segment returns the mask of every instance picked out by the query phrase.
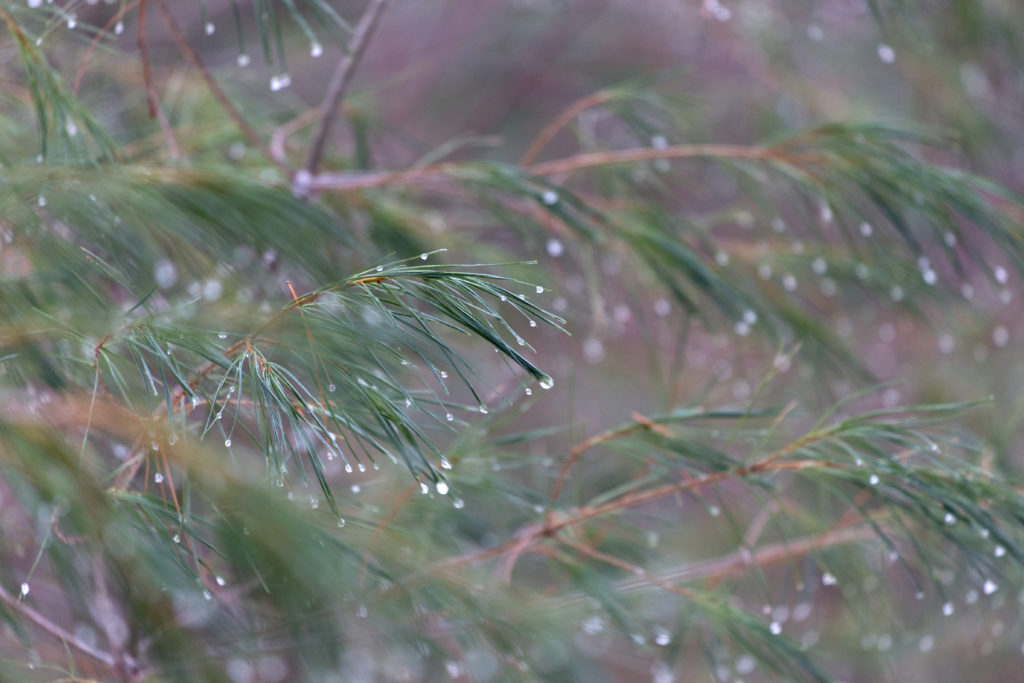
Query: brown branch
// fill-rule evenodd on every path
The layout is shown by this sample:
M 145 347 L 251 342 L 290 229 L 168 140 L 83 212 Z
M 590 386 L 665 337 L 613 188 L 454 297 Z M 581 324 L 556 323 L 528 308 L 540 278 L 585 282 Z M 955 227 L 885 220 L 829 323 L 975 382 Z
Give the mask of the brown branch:
M 876 531 L 868 525 L 835 528 L 825 533 L 772 543 L 752 551 L 745 548 L 708 560 L 687 563 L 683 567 L 659 573 L 654 577 L 660 582 L 686 582 L 709 579 L 720 579 L 741 573 L 752 567 L 764 568 L 780 564 L 793 558 L 835 546 L 860 542 L 878 537 Z M 658 584 L 645 578 L 625 580 L 617 585 L 618 591 L 629 592 L 644 589 L 649 583 Z
M 349 46 L 349 52 L 340 60 L 328 86 L 326 95 L 320 107 L 320 121 L 315 133 L 306 161 L 293 180 L 293 189 L 298 196 L 305 196 L 309 190 L 309 182 L 319 168 L 330 129 L 339 111 L 339 105 L 352 80 L 356 67 L 368 47 L 369 41 L 389 0 L 370 0 L 354 30 Z
M 563 487 L 568 472 L 579 457 L 586 451 L 598 445 L 627 436 L 639 430 L 646 429 L 657 432 L 663 435 L 671 436 L 671 432 L 664 427 L 635 412 L 631 416 L 636 423 L 612 429 L 593 436 L 578 444 L 570 450 L 568 458 L 561 468 L 549 498 L 552 502 L 556 501 Z
M 151 62 L 146 32 L 147 0 L 141 0 L 139 8 L 137 40 L 142 68 L 144 85 L 151 118 L 156 118 L 166 141 L 171 158 L 176 160 L 180 155 L 180 150 L 174 135 L 173 130 L 160 105 L 159 99 L 153 79 Z
M 565 158 L 532 165 L 523 169 L 534 175 L 545 176 L 556 175 L 589 168 L 662 159 L 676 159 L 702 157 L 765 160 L 783 157 L 777 150 L 767 147 L 707 144 L 708 145 L 684 145 L 661 148 L 640 148 L 603 152 L 584 153 Z
M 658 577 L 652 576 L 643 568 L 592 548 L 586 545 L 572 541 L 560 535 L 556 540 L 560 543 L 594 559 L 623 569 L 642 577 L 643 581 L 656 586 L 666 591 L 681 595 L 692 600 L 697 598 L 693 592 L 683 587 L 675 585 Z
M 272 157 L 277 163 L 283 166 L 290 166 L 287 156 L 286 147 L 288 137 L 316 121 L 320 113 L 320 107 L 307 110 L 275 129 L 271 136 L 269 150 Z
M 117 665 L 117 659 L 111 653 L 92 646 L 73 634 L 65 630 L 25 603 L 13 596 L 0 585 L 0 600 L 13 610 L 17 612 L 54 637 L 101 662 L 113 668 Z
M 585 110 L 613 99 L 614 95 L 612 91 L 598 91 L 575 101 L 546 126 L 541 131 L 529 146 L 520 161 L 520 166 L 527 166 L 532 163 L 541 152 L 560 130 Z
M 161 14 L 163 19 L 180 50 L 197 71 L 211 93 L 225 112 L 229 116 L 252 146 L 262 152 L 270 161 L 275 161 L 261 139 L 257 131 L 249 124 L 223 91 L 203 62 L 197 51 L 191 46 L 177 21 L 167 7 L 164 0 L 152 0 Z M 291 171 L 286 166 L 282 170 Z
M 87 49 L 83 57 L 76 75 L 72 89 L 72 93 L 77 95 L 87 67 L 95 50 L 96 47 L 103 38 L 109 34 L 110 29 L 123 19 L 126 14 L 140 4 L 141 0 L 133 0 L 121 8 L 111 17 L 101 30 L 99 30 Z M 140 17 L 142 12 L 140 9 Z

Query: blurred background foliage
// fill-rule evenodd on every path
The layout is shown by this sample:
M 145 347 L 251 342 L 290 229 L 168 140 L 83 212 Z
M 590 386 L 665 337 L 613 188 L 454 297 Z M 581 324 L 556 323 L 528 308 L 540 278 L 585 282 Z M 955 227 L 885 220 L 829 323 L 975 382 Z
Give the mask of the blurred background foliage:
M 24 0 L 0 2 L 0 480 L 0 676 L 7 680 L 370 681 L 1013 680 L 1024 649 L 1022 434 L 1021 304 L 1024 74 L 1019 67 L 1024 17 L 1014 0 L 824 0 L 790 1 L 458 0 L 403 3 L 312 0 Z

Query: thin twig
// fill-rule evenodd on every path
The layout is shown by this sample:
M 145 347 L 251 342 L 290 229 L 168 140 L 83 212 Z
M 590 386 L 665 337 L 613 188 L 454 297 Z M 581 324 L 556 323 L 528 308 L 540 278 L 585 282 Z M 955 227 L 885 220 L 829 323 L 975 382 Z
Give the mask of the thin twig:
M 125 15 L 139 5 L 142 0 L 133 0 L 120 8 L 108 21 L 101 30 L 99 30 L 87 49 L 83 56 L 76 75 L 72 89 L 72 93 L 77 95 L 86 70 L 97 45 L 109 34 L 110 29 L 123 19 Z
M 139 49 L 143 75 L 143 79 L 149 110 L 150 117 L 157 119 L 166 142 L 171 158 L 176 160 L 180 155 L 180 150 L 169 121 L 166 117 L 160 105 L 159 99 L 153 79 L 151 62 L 148 44 L 146 37 L 147 0 L 141 0 L 139 5 L 137 39 L 137 45 Z
M 321 118 L 306 160 L 301 170 L 297 172 L 293 181 L 293 189 L 297 195 L 304 196 L 309 192 L 308 182 L 319 168 L 330 129 L 339 111 L 339 106 L 355 72 L 355 68 L 365 52 L 371 37 L 389 0 L 370 0 L 354 31 L 349 47 L 349 52 L 342 57 L 332 77 L 320 110 Z
M 228 116 L 233 120 L 245 137 L 253 147 L 259 150 L 269 159 L 276 162 L 262 141 L 259 134 L 245 119 L 240 112 L 232 103 L 207 68 L 196 50 L 191 46 L 177 21 L 167 7 L 163 0 L 153 0 L 179 48 L 186 58 L 197 71 L 214 97 Z M 291 171 L 285 166 L 282 170 Z
M 57 625 L 25 603 L 15 598 L 0 585 L 0 600 L 13 610 L 19 613 L 45 631 L 76 649 L 113 668 L 116 664 L 116 659 L 113 654 L 90 645 L 81 639 Z
M 598 91 L 575 101 L 545 127 L 531 143 L 520 160 L 520 166 L 526 166 L 531 164 L 560 130 L 585 110 L 608 101 L 614 97 L 613 91 Z
M 320 113 L 320 107 L 307 110 L 275 129 L 271 136 L 269 150 L 272 157 L 279 165 L 290 166 L 286 151 L 287 138 L 316 121 Z
M 583 554 L 603 562 L 626 570 L 641 577 L 644 582 L 654 585 L 666 591 L 681 595 L 690 599 L 697 598 L 693 592 L 683 587 L 674 585 L 667 581 L 651 575 L 641 567 L 602 552 L 583 544 L 572 541 L 564 537 L 558 536 L 557 541 Z

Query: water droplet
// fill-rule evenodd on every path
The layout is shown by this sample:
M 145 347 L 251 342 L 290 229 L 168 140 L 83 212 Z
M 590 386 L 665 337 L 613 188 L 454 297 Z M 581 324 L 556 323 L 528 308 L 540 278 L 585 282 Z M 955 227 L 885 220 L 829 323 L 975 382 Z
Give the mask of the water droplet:
M 357 464 L 357 468 L 360 473 L 364 473 L 366 472 L 366 468 L 364 464 L 365 463 L 359 462 Z
M 1003 325 L 999 325 L 992 331 L 992 340 L 996 347 L 1003 347 L 1009 342 L 1009 330 Z
M 776 621 L 772 621 L 769 626 L 770 632 L 774 635 L 779 635 L 782 631 L 782 627 L 780 623 Z
M 456 509 L 463 509 L 465 506 L 465 502 L 462 498 L 457 498 L 453 500 L 453 507 Z
M 756 658 L 750 655 L 744 655 L 739 657 L 734 664 L 735 669 L 738 674 L 745 675 L 749 674 L 755 670 L 757 662 Z
M 828 267 L 827 263 L 824 259 L 820 258 L 815 258 L 812 264 L 812 270 L 815 274 L 822 275 L 826 272 Z
M 351 492 L 354 494 L 359 494 L 361 491 L 361 487 L 359 484 L 355 484 L 350 487 Z
M 443 370 L 439 372 L 440 377 L 443 379 L 449 378 L 448 377 L 448 372 Z
M 488 414 L 488 409 L 486 405 L 482 404 L 481 403 L 478 407 L 479 412 L 482 414 Z
M 537 294 L 541 294 L 545 292 L 544 287 L 538 285 L 535 289 Z
M 123 21 L 118 21 L 114 27 L 114 32 L 117 36 L 123 34 L 125 27 Z
M 757 322 L 758 318 L 757 312 L 751 309 L 747 309 L 742 313 L 743 322 L 749 325 L 753 325 Z
M 671 304 L 666 298 L 658 298 L 653 305 L 653 309 L 656 315 L 663 317 L 668 316 L 671 311 Z
M 450 422 L 454 420 L 454 418 L 453 414 L 449 412 L 445 416 L 446 420 Z
M 291 83 L 290 74 L 284 73 L 279 75 L 272 77 L 270 81 L 270 91 L 276 92 L 289 87 Z
M 944 517 L 944 522 L 948 525 L 952 525 L 956 523 L 956 516 L 951 513 L 947 512 Z
M 27 596 L 31 589 L 29 583 L 23 582 L 20 587 L 20 591 L 22 596 Z
M 872 236 L 873 232 L 873 228 L 868 222 L 864 222 L 860 224 L 859 229 L 863 237 L 868 237 Z
M 377 271 L 375 272 L 383 272 L 383 266 L 377 266 L 375 270 Z
M 310 47 L 310 57 L 317 58 L 323 55 L 323 46 L 318 42 L 313 42 Z
M 1005 556 L 1006 552 L 1006 548 L 1001 545 L 997 545 L 994 549 L 993 553 L 996 558 Z
M 821 577 L 821 581 L 824 586 L 833 586 L 837 584 L 838 580 L 836 576 L 829 572 L 825 572 Z
M 172 538 L 173 542 L 177 544 L 179 544 L 181 540 L 180 535 L 178 534 L 174 534 Z
M 715 260 L 716 264 L 723 267 L 728 265 L 730 258 L 726 252 L 722 251 L 718 251 L 715 255 Z
M 161 473 L 157 472 L 154 476 L 154 481 L 156 484 L 160 484 L 164 482 L 164 475 Z
M 537 326 L 537 325 L 536 321 L 532 320 L 529 321 L 529 326 L 532 328 L 536 328 Z
M 528 387 L 527 386 L 524 390 L 525 395 L 529 396 L 532 395 L 532 390 Z
M 986 580 L 983 586 L 983 591 L 986 595 L 990 595 L 998 590 L 998 584 L 991 580 Z
M 319 499 L 315 496 L 310 496 L 309 500 L 311 509 L 318 509 L 320 504 Z
M 543 193 L 541 197 L 541 201 L 548 206 L 554 206 L 559 201 L 559 197 L 557 193 L 551 190 L 548 190 Z
M 721 513 L 721 508 L 716 505 L 711 505 L 708 509 L 708 514 L 712 517 L 719 517 Z
M 552 238 L 547 241 L 546 248 L 548 255 L 554 258 L 561 256 L 564 252 L 564 246 L 561 241 Z
M 424 494 L 428 494 L 430 489 L 429 490 L 429 486 L 425 483 L 421 482 L 420 485 L 421 493 Z
M 937 280 L 937 276 L 934 270 L 930 269 L 922 270 L 922 278 L 926 284 L 931 286 L 936 284 Z
M 213 35 L 216 30 L 215 24 L 212 22 L 207 22 L 205 25 L 205 31 L 206 35 Z
M 420 259 L 426 261 L 428 258 L 428 254 L 426 253 L 421 253 L 420 255 Z
M 734 328 L 733 327 L 735 333 L 740 336 L 747 336 L 750 332 L 750 328 L 748 324 L 742 321 L 735 323 Z
M 895 53 L 892 47 L 884 43 L 878 45 L 877 50 L 878 57 L 883 63 L 890 64 L 895 61 Z
M 351 464 L 347 462 L 345 463 L 344 469 L 346 473 L 351 473 L 353 472 L 353 468 Z
M 346 525 L 346 520 L 343 518 L 339 517 L 337 521 L 337 527 L 340 528 L 344 528 Z
M 921 652 L 929 652 L 933 649 L 935 642 L 934 637 L 930 635 L 921 636 L 918 647 Z
M 552 388 L 554 384 L 554 380 L 549 376 L 545 375 L 538 380 L 539 386 L 543 389 L 548 390 Z
M 902 287 L 898 286 L 893 286 L 890 290 L 890 297 L 893 301 L 897 302 L 901 301 L 904 297 L 904 291 Z
M 994 276 L 997 282 L 1001 284 L 1005 284 L 1008 280 L 1008 272 L 1005 268 L 1001 266 L 994 267 Z
M 444 481 L 440 481 L 436 483 L 435 488 L 439 495 L 447 495 L 450 489 L 448 484 Z
M 68 29 L 74 30 L 77 26 L 77 15 L 73 13 L 68 15 L 66 21 Z
M 44 195 L 40 194 L 38 197 L 38 206 L 43 207 L 47 206 L 47 201 Z
M 880 480 L 878 476 L 874 474 L 872 474 L 869 478 L 869 485 L 873 486 L 878 484 Z
M 247 67 L 250 63 L 251 60 L 249 55 L 245 53 L 242 53 L 237 56 L 236 61 L 237 66 L 243 68 Z
M 216 582 L 218 586 L 223 587 L 226 585 L 226 580 L 221 576 L 216 574 L 215 578 L 215 582 Z
M 231 438 L 227 438 L 224 443 L 225 447 L 231 448 L 232 442 Z
M 950 616 L 954 614 L 955 608 L 952 602 L 947 602 L 942 605 L 942 611 L 945 616 Z
M 945 334 L 940 335 L 938 339 L 938 346 L 941 353 L 948 354 L 952 352 L 955 348 L 955 340 L 951 335 L 943 333 Z

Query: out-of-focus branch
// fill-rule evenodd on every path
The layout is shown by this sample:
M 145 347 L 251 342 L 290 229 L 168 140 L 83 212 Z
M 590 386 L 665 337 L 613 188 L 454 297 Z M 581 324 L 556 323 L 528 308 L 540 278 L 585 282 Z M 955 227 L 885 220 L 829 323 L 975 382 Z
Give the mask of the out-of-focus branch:
M 575 101 L 545 127 L 532 142 L 520 160 L 520 165 L 526 166 L 532 163 L 559 131 L 580 114 L 591 107 L 598 106 L 611 99 L 614 94 L 610 91 L 598 91 Z
M 321 117 L 305 162 L 293 179 L 293 190 L 297 196 L 306 196 L 310 190 L 309 182 L 317 171 L 322 160 L 324 149 L 332 124 L 337 116 L 340 103 L 351 82 L 356 67 L 364 54 L 373 33 L 389 0 L 370 0 L 354 31 L 349 47 L 349 53 L 343 56 L 334 73 L 319 111 Z
M 180 158 L 180 150 L 169 121 L 161 108 L 159 99 L 153 79 L 151 62 L 148 44 L 146 37 L 147 0 L 141 0 L 139 7 L 137 38 L 144 83 L 150 116 L 157 119 L 166 142 L 171 159 L 176 159 Z
M 206 67 L 198 53 L 188 41 L 183 31 L 163 0 L 153 0 L 177 45 L 186 58 L 197 71 L 214 97 L 228 116 L 233 120 L 245 137 L 253 147 L 259 150 L 269 159 L 276 162 L 264 144 L 258 133 L 246 120 L 230 100 Z M 291 170 L 286 168 L 282 170 Z
M 89 644 L 56 624 L 30 606 L 13 596 L 0 585 L 0 601 L 7 605 L 10 609 L 18 613 L 51 635 L 72 647 L 111 667 L 115 667 L 117 661 L 113 654 L 95 647 Z

